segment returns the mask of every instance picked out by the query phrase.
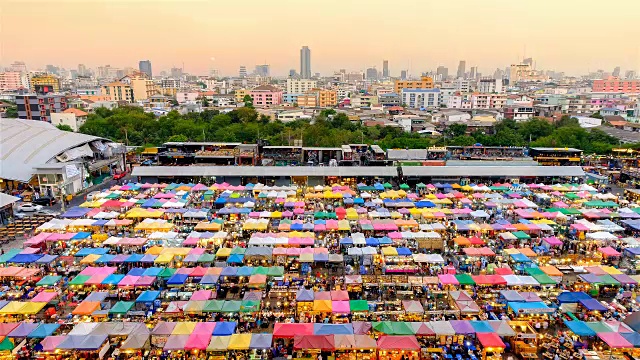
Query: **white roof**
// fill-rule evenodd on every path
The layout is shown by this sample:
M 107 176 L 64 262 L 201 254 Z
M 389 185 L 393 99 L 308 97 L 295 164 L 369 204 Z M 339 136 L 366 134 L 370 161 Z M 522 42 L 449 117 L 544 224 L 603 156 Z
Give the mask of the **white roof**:
M 14 119 L 0 119 L 0 166 L 0 178 L 28 182 L 34 174 L 34 166 L 46 164 L 56 156 L 68 150 L 101 138 L 73 132 L 62 131 L 47 122 L 41 121 Z
M 14 203 L 20 200 L 19 198 L 14 196 L 3 193 L 0 192 L 0 208 L 2 208 L 6 206 Z M 1 170 L 2 166 L 0 166 Z

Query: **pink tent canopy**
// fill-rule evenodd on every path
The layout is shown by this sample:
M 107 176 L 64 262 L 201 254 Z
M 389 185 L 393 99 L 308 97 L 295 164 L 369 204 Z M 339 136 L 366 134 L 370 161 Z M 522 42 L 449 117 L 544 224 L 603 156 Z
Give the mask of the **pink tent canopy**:
M 451 274 L 439 274 L 438 277 L 441 284 L 446 285 L 459 285 L 459 283 L 455 276 Z
M 332 312 L 335 313 L 346 313 L 346 314 L 350 313 L 350 306 L 349 301 L 332 301 Z
M 347 291 L 341 290 L 335 290 L 330 292 L 331 296 L 331 300 L 336 301 L 349 301 L 349 296 Z
M 621 255 L 620 253 L 611 247 L 610 246 L 606 246 L 608 247 L 598 248 L 599 253 L 600 252 L 607 257 L 616 257 Z
M 118 287 L 133 287 L 139 279 L 140 277 L 141 276 L 125 275 L 123 279 L 118 283 Z
M 39 293 L 33 298 L 29 301 L 36 302 L 43 302 L 47 303 L 54 299 L 58 296 L 58 292 L 43 291 Z
M 543 240 L 551 246 L 561 246 L 563 242 L 554 236 L 550 237 L 547 237 L 543 239 Z
M 144 287 L 151 286 L 154 282 L 156 278 L 153 276 L 140 276 L 138 280 L 135 282 L 135 286 L 138 287 Z
M 193 334 L 197 333 L 204 334 L 208 334 L 210 337 L 213 332 L 215 328 L 216 323 L 214 322 L 197 322 L 195 328 L 194 326 Z
M 40 343 L 40 344 L 43 348 L 44 353 L 45 352 L 53 352 L 56 350 L 57 346 L 65 340 L 67 336 L 47 336 L 47 337 L 43 339 Z
M 597 336 L 607 344 L 611 348 L 631 348 L 635 347 L 617 332 L 610 332 L 608 333 L 597 333 Z
M 85 283 L 85 285 L 98 285 L 102 284 L 103 280 L 110 274 L 104 273 L 99 273 L 92 275 Z
M 40 233 L 33 237 L 32 237 L 23 243 L 23 246 L 27 247 L 28 246 L 33 246 L 38 245 L 44 242 L 49 237 L 54 234 L 48 233 Z

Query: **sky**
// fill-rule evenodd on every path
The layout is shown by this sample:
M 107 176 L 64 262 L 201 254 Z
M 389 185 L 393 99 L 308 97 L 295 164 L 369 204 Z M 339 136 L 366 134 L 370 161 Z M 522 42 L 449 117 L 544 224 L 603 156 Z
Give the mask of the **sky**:
M 450 74 L 455 73 L 460 60 L 466 60 L 467 68 L 477 65 L 480 72 L 487 75 L 527 57 L 533 57 L 536 68 L 576 75 L 599 69 L 611 72 L 616 65 L 625 70 L 640 70 L 640 0 L 609 0 L 605 2 L 590 0 L 392 0 L 238 0 L 0 0 L 0 65 L 6 66 L 15 60 L 25 61 L 29 69 L 43 68 L 47 63 L 74 70 L 80 62 L 92 68 L 108 64 L 114 67 L 137 67 L 139 60 L 151 59 L 154 73 L 184 65 L 185 71 L 194 74 L 207 74 L 212 67 L 224 75 L 237 75 L 239 66 L 244 64 L 251 73 L 256 64 L 270 63 L 272 76 L 285 76 L 290 69 L 300 70 L 299 51 L 304 44 L 311 49 L 311 70 L 326 75 L 338 70 L 359 71 L 374 66 L 381 71 L 383 59 L 388 60 L 391 76 L 398 76 L 403 68 L 414 74 L 436 69 L 440 65 L 448 66 Z

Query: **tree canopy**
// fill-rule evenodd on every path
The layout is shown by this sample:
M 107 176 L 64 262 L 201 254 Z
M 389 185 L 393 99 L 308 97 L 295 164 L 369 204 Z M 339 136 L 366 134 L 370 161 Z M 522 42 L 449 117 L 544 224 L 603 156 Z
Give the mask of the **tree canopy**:
M 366 127 L 359 123 L 350 121 L 347 116 L 332 109 L 323 110 L 312 120 L 298 120 L 285 123 L 260 114 L 252 107 L 242 107 L 223 114 L 216 110 L 210 110 L 182 115 L 174 111 L 158 118 L 136 107 L 121 107 L 111 110 L 99 107 L 80 128 L 80 132 L 111 139 L 131 145 L 160 145 L 165 142 L 210 141 L 256 143 L 258 139 L 267 140 L 270 145 L 289 145 L 296 139 L 302 139 L 305 146 L 337 147 L 344 144 L 355 143 L 377 144 L 383 148 L 426 148 L 430 146 L 481 144 L 487 146 L 538 146 L 573 147 L 582 149 L 587 153 L 606 153 L 614 146 L 619 144 L 618 140 L 597 129 L 589 131 L 580 127 L 576 119 L 566 117 L 553 124 L 543 119 L 536 118 L 522 122 L 504 120 L 495 124 L 495 134 L 487 134 L 477 131 L 470 134 L 465 124 L 454 124 L 444 131 L 445 136 L 437 138 L 426 137 L 416 133 L 407 133 L 399 127 Z

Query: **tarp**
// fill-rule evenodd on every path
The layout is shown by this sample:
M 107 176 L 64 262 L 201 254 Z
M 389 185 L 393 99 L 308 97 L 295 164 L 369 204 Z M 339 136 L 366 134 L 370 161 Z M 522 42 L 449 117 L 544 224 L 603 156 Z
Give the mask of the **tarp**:
M 273 337 L 278 338 L 292 338 L 296 335 L 313 335 L 313 324 L 307 323 L 276 323 L 274 326 Z
M 383 335 L 378 339 L 377 344 L 378 349 L 383 350 L 419 350 L 420 346 L 418 342 L 416 337 L 412 335 L 406 336 L 401 336 Z
M 579 336 L 595 336 L 596 334 L 585 322 L 577 320 L 571 321 L 569 321 L 565 320 L 564 322 L 567 327 L 575 334 Z
M 506 347 L 504 343 L 497 334 L 493 333 L 477 333 L 476 336 L 479 341 L 484 348 L 492 347 L 495 348 L 504 348 Z
M 620 333 L 610 332 L 608 333 L 598 333 L 597 336 L 607 344 L 611 348 L 624 348 L 629 349 L 635 346 L 628 341 Z
M 329 335 L 294 335 L 294 349 L 298 350 L 301 349 L 312 349 L 326 351 L 331 351 L 335 350 L 335 345 L 333 336 Z

